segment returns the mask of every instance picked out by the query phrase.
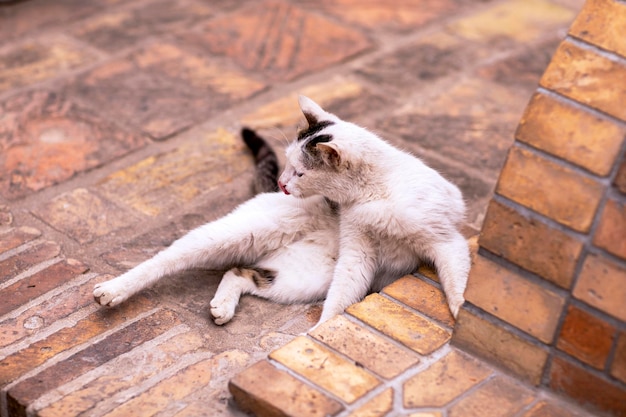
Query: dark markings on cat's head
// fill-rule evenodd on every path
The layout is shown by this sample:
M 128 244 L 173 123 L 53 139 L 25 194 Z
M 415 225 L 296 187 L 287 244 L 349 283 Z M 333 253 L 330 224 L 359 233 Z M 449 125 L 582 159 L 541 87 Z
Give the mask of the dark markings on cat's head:
M 323 166 L 324 162 L 320 154 L 320 150 L 316 147 L 320 143 L 324 143 L 332 141 L 333 135 L 325 134 L 321 135 L 314 136 L 306 140 L 306 141 L 302 146 L 302 161 L 307 168 L 310 169 Z
M 319 121 L 315 120 L 314 124 L 309 121 L 309 126 L 306 128 L 298 132 L 298 141 L 301 141 L 316 134 L 325 128 L 334 124 L 334 122 L 330 121 Z M 306 118 L 309 120 L 309 117 Z

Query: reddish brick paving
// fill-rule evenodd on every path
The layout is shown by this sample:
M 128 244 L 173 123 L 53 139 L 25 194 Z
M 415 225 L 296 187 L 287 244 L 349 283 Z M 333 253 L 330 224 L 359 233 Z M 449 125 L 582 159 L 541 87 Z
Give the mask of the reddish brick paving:
M 455 325 L 433 272 L 423 269 L 419 277 L 407 276 L 303 337 L 320 315 L 319 305 L 284 306 L 245 296 L 232 322 L 219 328 L 210 321 L 208 304 L 221 277 L 218 271 L 192 270 L 171 278 L 111 310 L 92 303 L 92 285 L 115 276 L 156 253 L 190 229 L 222 215 L 250 197 L 254 163 L 236 134 L 243 125 L 258 128 L 281 150 L 300 124 L 296 93 L 307 94 L 338 115 L 381 133 L 387 140 L 418 155 L 461 187 L 469 206 L 465 235 L 474 237 L 486 216 L 516 216 L 494 202 L 486 209 L 523 110 L 531 97 L 548 109 L 563 107 L 563 124 L 530 122 L 518 131 L 519 139 L 535 147 L 533 131 L 551 132 L 555 138 L 547 152 L 567 152 L 562 141 L 575 144 L 589 137 L 574 126 L 584 117 L 551 96 L 532 95 L 554 52 L 581 7 L 582 0 L 241 1 L 159 0 L 28 0 L 0 4 L 0 416 L 200 416 L 241 415 L 246 410 L 262 415 L 325 416 L 582 416 L 587 414 L 547 392 L 508 377 L 448 343 Z M 611 83 L 624 76 L 612 61 L 590 56 L 576 44 L 562 44 L 556 53 L 564 58 L 550 67 L 541 84 L 621 118 Z M 613 356 L 611 375 L 624 382 L 626 360 L 621 350 L 607 352 L 607 338 L 619 338 L 619 346 L 626 346 L 625 332 L 595 325 L 595 315 L 570 307 L 560 346 L 586 366 L 601 367 Z M 562 271 L 575 268 L 569 256 L 580 252 L 577 242 L 524 218 L 515 221 L 529 225 L 502 243 L 511 259 L 524 251 L 519 240 L 533 240 L 546 247 L 561 246 L 565 254 L 559 259 L 533 258 L 528 270 L 546 271 L 556 285 L 571 287 Z M 534 294 L 532 314 L 548 316 L 563 304 L 559 294 L 547 296 L 512 275 L 492 284 L 504 293 L 499 305 L 485 297 L 480 307 L 514 323 L 524 318 L 510 306 L 519 293 Z M 528 373 L 528 381 L 540 374 L 546 353 L 522 339 L 494 327 L 489 348 L 505 357 L 517 356 L 509 366 Z M 581 199 L 580 211 L 572 214 L 550 205 L 536 207 L 577 230 L 587 230 L 597 203 L 595 182 L 578 181 L 578 170 L 558 172 L 571 180 L 571 197 Z M 593 157 L 573 161 L 585 169 L 603 174 L 603 161 L 617 155 L 625 129 L 590 117 L 595 132 Z M 594 236 L 598 246 L 618 255 L 625 251 L 614 239 L 616 219 L 623 215 L 623 207 L 609 202 Z M 600 270 L 622 295 L 610 258 L 587 256 L 577 288 L 583 300 Z M 576 381 L 587 376 L 580 364 L 556 356 L 552 368 L 554 389 L 576 391 Z M 511 157 L 526 169 L 529 183 L 558 168 L 520 149 Z M 571 33 L 583 40 L 592 24 L 620 34 L 620 26 L 607 21 L 578 21 Z M 481 318 L 466 310 L 459 318 L 465 332 L 486 330 Z M 610 315 L 624 312 L 609 293 L 605 298 L 587 301 Z M 553 320 L 523 330 L 545 341 L 556 331 Z M 615 35 L 593 40 L 615 50 L 625 50 Z M 569 330 L 588 322 L 595 343 Z M 591 73 L 587 90 L 570 81 L 582 71 Z M 521 187 L 499 192 L 524 202 L 528 191 Z M 613 401 L 616 395 L 599 381 L 596 394 Z M 586 66 L 568 68 L 569 55 L 576 55 Z M 491 221 L 492 243 L 505 225 Z M 614 69 L 614 80 L 595 76 Z

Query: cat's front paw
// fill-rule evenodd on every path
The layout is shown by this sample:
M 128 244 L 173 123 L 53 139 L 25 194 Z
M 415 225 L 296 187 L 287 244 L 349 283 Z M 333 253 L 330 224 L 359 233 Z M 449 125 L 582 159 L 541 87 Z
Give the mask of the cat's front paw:
M 459 311 L 462 305 L 464 304 L 465 300 L 462 296 L 458 296 L 460 297 L 456 297 L 453 299 L 449 299 L 448 303 L 449 305 L 450 310 L 454 318 L 457 319 Z
M 215 297 L 210 303 L 211 310 L 211 314 L 214 320 L 217 325 L 222 325 L 230 321 L 234 317 L 236 307 L 236 303 L 229 302 L 229 300 L 217 300 Z
M 93 293 L 94 298 L 96 302 L 103 306 L 113 307 L 119 304 L 124 301 L 127 297 L 125 293 L 121 287 L 116 283 L 112 279 L 112 281 L 103 282 L 95 285 Z

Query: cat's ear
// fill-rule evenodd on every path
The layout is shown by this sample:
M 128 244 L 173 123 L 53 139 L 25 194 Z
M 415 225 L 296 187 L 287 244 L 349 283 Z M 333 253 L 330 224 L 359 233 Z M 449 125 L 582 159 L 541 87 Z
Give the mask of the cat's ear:
M 337 168 L 341 165 L 342 161 L 341 152 L 335 143 L 331 142 L 321 142 L 316 145 L 316 149 L 318 150 L 323 161 L 329 166 Z
M 334 120 L 336 117 L 322 109 L 319 105 L 309 98 L 300 94 L 299 99 L 299 103 L 301 110 L 310 126 L 314 126 L 322 121 L 329 120 Z

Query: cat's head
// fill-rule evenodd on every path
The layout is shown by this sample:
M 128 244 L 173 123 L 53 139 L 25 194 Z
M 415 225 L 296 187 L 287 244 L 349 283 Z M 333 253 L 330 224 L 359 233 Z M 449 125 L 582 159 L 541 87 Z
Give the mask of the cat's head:
M 283 192 L 302 198 L 314 195 L 322 195 L 336 201 L 340 201 L 347 188 L 356 185 L 350 182 L 359 161 L 359 145 L 364 143 L 370 133 L 364 129 L 351 123 L 343 121 L 336 116 L 324 110 L 312 100 L 304 96 L 299 96 L 300 107 L 309 125 L 299 131 L 297 139 L 286 149 L 286 166 L 279 179 L 279 186 Z

